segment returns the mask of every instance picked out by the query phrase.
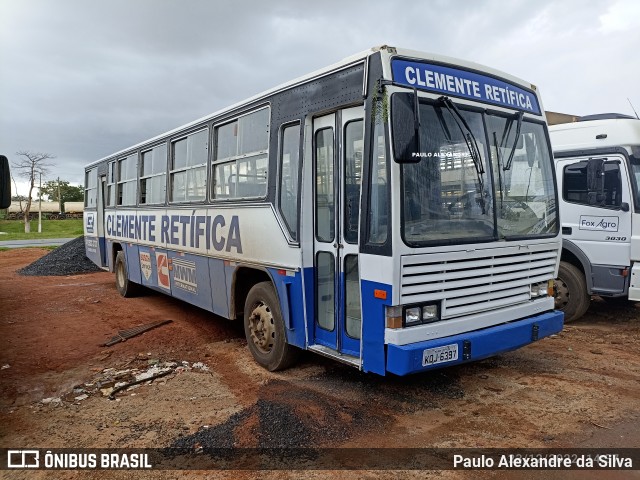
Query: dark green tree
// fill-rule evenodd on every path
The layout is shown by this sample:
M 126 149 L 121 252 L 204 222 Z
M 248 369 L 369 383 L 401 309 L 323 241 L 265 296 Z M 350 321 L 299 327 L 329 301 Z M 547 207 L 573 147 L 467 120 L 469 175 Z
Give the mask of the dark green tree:
M 60 196 L 63 204 L 66 202 L 79 201 L 84 201 L 84 188 L 81 186 L 75 186 L 64 180 L 57 181 L 57 180 L 46 181 L 42 186 L 41 193 L 44 197 L 47 197 L 51 201 L 59 201 L 58 195 L 58 191 L 60 192 Z

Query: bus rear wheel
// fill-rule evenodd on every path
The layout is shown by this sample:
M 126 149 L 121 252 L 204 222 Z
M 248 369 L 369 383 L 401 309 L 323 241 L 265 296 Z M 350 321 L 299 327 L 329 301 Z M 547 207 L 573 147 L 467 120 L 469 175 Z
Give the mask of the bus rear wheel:
M 244 329 L 249 349 L 256 362 L 269 371 L 276 371 L 285 369 L 293 365 L 296 361 L 300 352 L 298 348 L 287 343 L 285 331 L 278 299 L 271 282 L 262 282 L 253 286 L 247 296 L 244 309 Z
M 586 281 L 583 274 L 577 267 L 569 263 L 561 261 L 559 267 L 558 277 L 556 280 L 555 308 L 564 312 L 565 316 L 564 322 L 568 323 L 578 319 L 585 314 L 590 304 L 590 297 L 587 291 Z
M 123 251 L 118 251 L 115 261 L 115 267 L 116 287 L 121 296 L 127 298 L 137 296 L 140 292 L 141 286 L 129 280 L 127 271 L 126 258 Z

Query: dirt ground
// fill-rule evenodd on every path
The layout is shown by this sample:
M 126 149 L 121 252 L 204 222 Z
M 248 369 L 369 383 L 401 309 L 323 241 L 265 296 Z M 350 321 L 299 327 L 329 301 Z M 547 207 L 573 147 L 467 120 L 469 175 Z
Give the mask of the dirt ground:
M 127 447 L 163 447 L 195 441 L 242 447 L 297 446 L 326 447 L 369 447 L 486 448 L 640 447 L 640 304 L 606 302 L 595 298 L 587 315 L 556 336 L 488 360 L 404 378 L 369 375 L 308 353 L 294 369 L 271 374 L 253 363 L 240 326 L 179 301 L 154 293 L 134 299 L 121 299 L 115 288 L 113 275 L 106 272 L 60 277 L 23 277 L 14 272 L 48 252 L 38 249 L 0 251 L 0 448 Z M 171 364 L 174 373 L 118 394 L 113 401 L 104 396 L 114 384 L 104 381 L 122 371 L 124 376 Z M 563 472 L 530 472 L 472 472 L 478 478 L 557 478 L 640 478 L 636 472 L 594 472 L 573 477 Z M 286 472 L 260 472 L 260 478 L 398 478 L 398 472 L 308 471 Z M 173 322 L 111 347 L 98 346 L 120 331 L 168 318 Z M 56 478 L 130 478 L 128 472 L 56 472 Z M 468 471 L 406 472 L 413 478 L 471 478 Z M 256 471 L 209 471 L 206 478 L 255 478 Z M 0 478 L 50 478 L 49 472 L 0 472 Z M 190 471 L 158 471 L 142 475 L 151 478 L 191 478 Z

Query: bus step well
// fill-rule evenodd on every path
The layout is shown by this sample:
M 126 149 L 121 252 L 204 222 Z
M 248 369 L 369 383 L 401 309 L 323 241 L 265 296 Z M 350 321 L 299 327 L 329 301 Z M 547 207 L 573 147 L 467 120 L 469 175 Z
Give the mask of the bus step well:
M 354 367 L 360 369 L 361 367 L 361 359 L 358 357 L 342 353 L 339 352 L 331 348 L 321 345 L 315 344 L 317 345 L 310 345 L 307 349 L 319 354 L 333 359 L 343 363 Z

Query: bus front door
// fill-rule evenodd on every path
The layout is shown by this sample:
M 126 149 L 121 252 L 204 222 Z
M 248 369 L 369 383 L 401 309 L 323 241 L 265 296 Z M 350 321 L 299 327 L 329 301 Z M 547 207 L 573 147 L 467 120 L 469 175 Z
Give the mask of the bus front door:
M 316 344 L 326 347 L 337 353 L 360 357 L 361 319 L 361 309 L 358 255 L 358 234 L 364 127 L 363 108 L 357 107 L 316 118 L 313 124 L 314 216 L 314 293 L 315 303 L 314 340 Z

